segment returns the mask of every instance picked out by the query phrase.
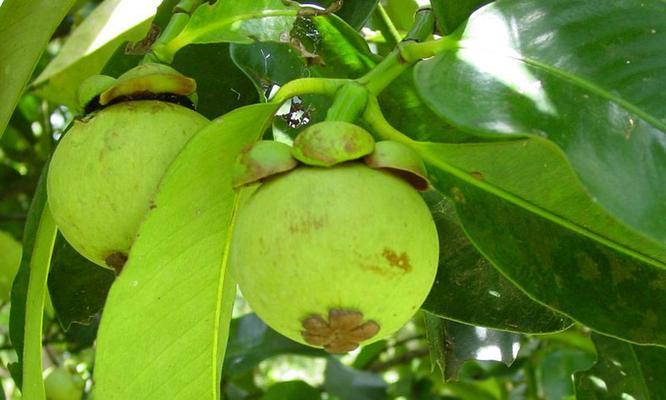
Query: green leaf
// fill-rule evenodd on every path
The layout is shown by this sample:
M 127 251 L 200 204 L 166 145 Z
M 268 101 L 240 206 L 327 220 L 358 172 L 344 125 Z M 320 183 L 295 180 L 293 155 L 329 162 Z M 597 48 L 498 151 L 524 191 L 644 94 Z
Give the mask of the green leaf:
M 60 233 L 56 239 L 48 280 L 50 296 L 57 318 L 65 330 L 69 330 L 71 323 L 76 322 L 82 324 L 88 324 L 103 308 L 109 289 L 115 278 L 115 274 L 112 270 L 95 265 L 75 251 L 66 241 Z
M 303 345 L 293 341 L 278 333 L 269 327 L 254 314 L 249 314 L 232 320 L 229 330 L 230 332 L 225 357 L 223 371 L 223 376 L 237 376 L 252 370 L 262 361 L 274 356 L 284 354 L 294 354 L 323 357 L 327 355 L 323 350 Z
M 594 354 L 590 354 L 583 352 L 578 349 L 574 349 L 561 346 L 553 347 L 542 359 L 537 359 L 538 365 L 536 366 L 540 384 L 546 399 L 561 399 L 567 396 L 574 394 L 573 374 L 577 371 L 585 370 L 590 368 L 594 362 L 595 358 Z
M 14 348 L 18 355 L 18 364 L 13 367 L 13 373 L 22 389 L 23 397 L 27 399 L 42 400 L 46 399 L 42 377 L 42 334 L 44 306 L 47 290 L 47 279 L 53 247 L 57 231 L 56 226 L 47 204 L 46 193 L 46 178 L 48 167 L 44 167 L 41 178 L 31 204 L 23 240 L 23 254 L 19 271 L 13 285 L 11 298 L 12 304 L 10 319 L 10 335 Z
M 356 370 L 343 364 L 335 358 L 330 357 L 327 361 L 325 373 L 324 388 L 330 394 L 341 400 L 382 400 L 386 398 L 387 394 L 387 384 L 379 375 L 369 372 Z
M 416 0 L 388 0 L 384 7 L 386 12 L 397 29 L 406 32 L 411 28 L 414 22 L 414 18 L 419 6 Z
M 6 232 L 0 230 L 0 302 L 4 303 L 10 301 L 13 280 L 17 273 L 21 263 L 22 253 L 22 244 L 16 240 L 13 236 Z
M 226 42 L 231 43 L 251 43 L 255 41 L 280 41 L 282 36 L 290 31 L 295 20 L 300 10 L 298 6 L 288 5 L 280 0 L 256 0 L 250 1 L 218 0 L 212 5 L 207 3 L 198 7 L 192 15 L 184 29 L 172 40 L 163 47 L 154 49 L 156 53 L 163 55 L 163 59 L 169 61 L 177 51 L 189 44 Z
M 509 366 L 515 359 L 520 348 L 520 335 L 515 333 L 501 331 L 463 324 L 441 318 L 429 313 L 424 313 L 426 330 L 432 362 L 439 366 L 446 380 L 455 379 L 461 366 L 468 360 L 500 361 Z
M 659 399 L 666 398 L 666 387 L 663 383 L 663 379 L 666 374 L 666 349 L 652 346 L 638 346 L 616 340 L 612 338 L 594 334 L 592 337 L 597 349 L 598 357 L 596 364 L 589 370 L 575 374 L 575 391 L 578 399 L 592 400 L 611 399 Z
M 15 0 L 5 0 L 0 8 L 0 59 L 2 63 L 0 69 L 0 115 L 0 137 L 1 137 L 25 86 L 28 82 L 38 60 L 49 40 L 51 35 L 74 2 L 74 0 L 37 0 L 33 1 Z
M 617 223 L 586 196 L 569 167 L 550 143 L 542 139 L 525 139 L 510 142 L 467 144 L 416 144 L 416 148 L 428 165 L 434 186 L 454 200 L 462 226 L 472 242 L 488 260 L 532 298 L 599 331 L 639 343 L 666 345 L 666 320 L 660 318 L 666 311 L 666 278 L 664 248 Z
M 90 76 L 99 73 L 119 45 L 128 40 L 133 41 L 143 39 L 150 26 L 150 22 L 161 0 L 136 1 L 132 0 L 107 0 L 94 9 L 70 35 L 62 48 L 48 65 L 33 82 L 31 86 L 37 94 L 57 104 L 63 104 L 70 108 L 78 108 L 77 95 L 77 90 L 81 82 Z
M 498 271 L 480 254 L 466 237 L 455 216 L 453 203 L 437 192 L 425 193 L 438 230 L 440 242 L 440 263 L 434 285 L 422 308 L 431 313 L 449 319 L 473 325 L 508 331 L 530 333 L 540 333 L 560 331 L 571 325 L 570 320 L 531 299 Z
M 452 33 L 461 25 L 466 21 L 473 12 L 482 6 L 495 0 L 431 0 L 431 5 L 435 14 L 440 32 L 447 35 Z
M 198 100 L 197 111 L 211 120 L 236 108 L 258 102 L 258 99 L 251 80 L 232 62 L 230 54 L 229 44 L 223 43 L 213 43 L 215 44 L 195 45 L 189 46 L 181 50 L 175 57 L 172 67 L 187 76 L 196 80 Z
M 315 388 L 302 381 L 286 381 L 277 383 L 268 388 L 261 400 L 283 400 L 287 399 L 310 400 L 317 400 L 321 399 L 320 391 Z
M 98 336 L 95 369 L 95 396 L 106 400 L 140 398 L 199 399 L 218 399 L 221 393 L 219 385 L 235 288 L 227 269 L 227 252 L 235 211 L 240 201 L 239 194 L 232 190 L 230 172 L 239 150 L 260 138 L 270 122 L 277 106 L 273 104 L 260 104 L 237 109 L 217 119 L 193 137 L 167 171 L 155 199 L 155 208 L 150 211 L 141 227 L 123 271 L 113 284 L 107 300 Z
M 335 14 L 345 21 L 356 30 L 360 30 L 374 9 L 379 0 L 345 0 L 341 2 L 342 6 Z M 339 1 L 337 0 L 325 0 L 316 2 L 323 7 L 329 7 L 333 1 Z M 305 0 L 298 0 L 299 2 L 305 4 L 312 4 L 312 2 Z
M 544 137 L 556 144 L 564 153 L 592 198 L 627 225 L 658 241 L 666 242 L 666 218 L 658 217 L 666 214 L 666 189 L 663 173 L 666 168 L 666 109 L 662 106 L 666 101 L 666 75 L 660 72 L 666 64 L 665 40 L 666 36 L 666 3 L 658 0 L 623 0 L 600 3 L 591 8 L 587 2 L 572 0 L 502 0 L 485 7 L 471 17 L 457 49 L 445 52 L 416 66 L 416 76 L 419 89 L 427 104 L 436 112 L 457 126 L 493 137 Z

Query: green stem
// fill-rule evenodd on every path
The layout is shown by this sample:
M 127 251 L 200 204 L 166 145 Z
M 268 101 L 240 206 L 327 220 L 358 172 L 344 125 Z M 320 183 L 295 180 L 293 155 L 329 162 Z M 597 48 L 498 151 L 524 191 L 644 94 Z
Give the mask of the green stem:
M 55 222 L 46 204 L 42 212 L 36 235 L 29 266 L 30 272 L 26 299 L 23 358 L 23 395 L 25 399 L 41 400 L 46 399 L 42 377 L 42 333 L 44 306 L 46 294 L 46 285 L 53 247 L 57 231 Z
M 164 54 L 161 50 L 183 30 L 190 20 L 190 16 L 202 2 L 202 0 L 181 0 L 174 8 L 174 12 L 166 27 L 152 46 L 152 50 L 145 56 L 141 63 L 156 62 L 170 63 L 173 59 L 173 55 Z
M 392 126 L 390 124 L 385 118 L 382 112 L 377 99 L 375 95 L 370 95 L 367 102 L 366 107 L 362 115 L 363 120 L 373 132 L 375 132 L 381 139 L 396 141 L 408 145 L 414 144 L 414 140 L 405 135 Z
M 336 92 L 333 104 L 328 110 L 326 118 L 327 121 L 337 121 L 354 122 L 365 109 L 368 98 L 368 91 L 364 86 L 352 81 L 343 86 Z
M 414 62 L 417 60 L 407 62 L 402 55 L 402 48 L 412 42 L 424 40 L 431 36 L 435 27 L 435 20 L 430 9 L 420 9 L 416 15 L 415 22 L 412 28 L 403 41 L 383 60 L 378 65 L 365 75 L 357 80 L 357 82 L 367 87 L 371 94 L 377 95 Z
M 282 103 L 295 96 L 306 94 L 311 94 L 334 95 L 340 87 L 350 82 L 348 79 L 335 79 L 313 78 L 301 78 L 289 82 L 282 86 L 276 94 L 270 101 L 272 103 Z

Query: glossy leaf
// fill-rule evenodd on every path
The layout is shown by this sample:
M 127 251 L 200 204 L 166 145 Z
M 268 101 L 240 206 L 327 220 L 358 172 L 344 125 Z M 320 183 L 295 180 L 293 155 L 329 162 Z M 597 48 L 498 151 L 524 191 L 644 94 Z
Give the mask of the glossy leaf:
M 434 284 L 428 297 L 422 307 L 426 311 L 441 317 L 477 326 L 515 332 L 536 333 L 559 331 L 567 328 L 572 323 L 569 319 L 534 301 L 498 271 L 476 249 L 465 235 L 456 218 L 453 202 L 436 192 L 425 193 L 436 224 L 440 241 L 440 264 Z
M 466 21 L 473 12 L 482 6 L 495 0 L 431 0 L 431 5 L 437 19 L 437 24 L 441 33 L 447 35 L 452 33 Z
M 430 170 L 432 184 L 455 201 L 458 215 L 465 232 L 482 254 L 531 297 L 599 331 L 639 343 L 666 345 L 666 321 L 659 317 L 666 312 L 666 274 L 663 248 L 623 227 L 608 216 L 578 188 L 566 163 L 542 140 L 527 140 L 489 144 L 424 144 L 416 145 Z M 580 216 L 585 213 L 597 219 L 590 220 Z M 465 149 L 474 149 L 473 153 L 466 153 Z
M 49 64 L 31 84 L 38 94 L 52 102 L 65 105 L 72 109 L 77 108 L 77 102 L 76 91 L 81 82 L 88 77 L 99 73 L 105 64 L 120 44 L 128 40 L 133 41 L 142 39 L 150 27 L 150 22 L 161 0 L 136 1 L 132 0 L 107 0 L 99 5 L 69 36 L 62 48 Z
M 509 366 L 515 359 L 520 348 L 520 334 L 495 330 L 463 324 L 441 318 L 428 313 L 424 313 L 425 317 L 426 332 L 433 364 L 438 365 L 446 380 L 455 379 L 461 366 L 468 360 L 500 361 Z
M 381 400 L 386 398 L 387 384 L 379 375 L 369 372 L 356 370 L 343 364 L 335 358 L 330 357 L 327 362 L 325 373 L 324 387 L 328 393 L 342 400 Z
M 666 398 L 666 387 L 663 383 L 663 378 L 666 374 L 666 349 L 657 347 L 633 345 L 600 335 L 593 335 L 598 354 L 597 362 L 591 369 L 575 374 L 576 395 L 578 399 L 592 400 L 611 399 L 657 399 Z
M 48 42 L 51 35 L 74 2 L 74 0 L 38 0 L 27 2 L 23 0 L 5 0 L 0 8 L 0 59 L 0 99 L 0 138 L 25 87 L 28 82 L 36 64 Z
M 229 341 L 227 345 L 223 370 L 224 376 L 237 376 L 252 370 L 262 361 L 274 356 L 284 354 L 293 354 L 323 357 L 329 354 L 322 350 L 300 344 L 289 339 L 270 328 L 254 314 L 249 314 L 232 320 L 230 327 Z
M 262 104 L 240 108 L 216 120 L 193 137 L 167 171 L 155 199 L 155 208 L 150 211 L 131 250 L 128 262 L 112 287 L 104 311 L 97 342 L 97 356 L 95 366 L 96 397 L 107 399 L 149 398 L 192 399 L 218 399 L 220 394 L 219 383 L 235 287 L 226 267 L 230 228 L 240 196 L 232 190 L 230 171 L 239 151 L 260 137 L 269 124 L 276 109 L 275 104 Z
M 574 0 L 502 0 L 489 5 L 473 15 L 466 27 L 458 48 L 421 63 L 416 69 L 416 77 L 420 91 L 427 104 L 440 115 L 460 127 L 492 136 L 509 138 L 519 136 L 546 137 L 562 150 L 592 197 L 618 219 L 656 240 L 666 242 L 666 218 L 658 217 L 666 214 L 666 186 L 663 172 L 666 168 L 666 110 L 661 106 L 666 100 L 666 75 L 661 72 L 666 64 L 665 40 L 666 36 L 666 3 L 658 0 L 624 0 L 595 4 Z
M 109 289 L 115 278 L 114 272 L 109 269 L 100 267 L 94 264 L 76 252 L 59 233 L 55 243 L 48 280 L 48 284 L 51 301 L 57 317 L 64 329 L 69 330 L 71 323 L 89 324 L 103 308 Z
M 156 53 L 164 55 L 165 60 L 169 61 L 177 51 L 189 44 L 226 42 L 231 43 L 251 43 L 255 41 L 280 41 L 284 34 L 289 32 L 300 10 L 297 6 L 287 4 L 280 0 L 257 0 L 251 1 L 219 0 L 212 4 L 204 4 L 198 7 L 192 15 L 184 29 L 162 49 L 155 48 Z
M 24 235 L 23 246 L 23 254 L 19 271 L 13 285 L 11 298 L 12 304 L 10 319 L 10 336 L 19 361 L 12 369 L 15 379 L 21 387 L 24 398 L 39 400 L 45 400 L 45 393 L 42 378 L 42 334 L 44 307 L 47 291 L 46 285 L 53 246 L 57 231 L 55 223 L 48 207 L 46 195 L 46 177 L 48 166 L 42 172 L 39 184 L 31 205 Z

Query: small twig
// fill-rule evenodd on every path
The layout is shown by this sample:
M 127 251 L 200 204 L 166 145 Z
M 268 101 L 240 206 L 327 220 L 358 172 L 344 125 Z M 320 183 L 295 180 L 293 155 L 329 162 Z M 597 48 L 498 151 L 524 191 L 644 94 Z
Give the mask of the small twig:
M 410 362 L 415 359 L 424 357 L 429 354 L 429 349 L 419 349 L 415 350 L 406 352 L 400 356 L 385 362 L 380 362 L 373 364 L 366 369 L 373 372 L 382 372 L 387 370 L 395 366 L 405 364 Z

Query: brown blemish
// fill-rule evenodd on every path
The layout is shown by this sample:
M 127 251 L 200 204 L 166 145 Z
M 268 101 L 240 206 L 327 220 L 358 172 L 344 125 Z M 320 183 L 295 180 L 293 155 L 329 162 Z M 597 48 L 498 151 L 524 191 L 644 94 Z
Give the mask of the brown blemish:
M 410 264 L 408 255 L 404 252 L 399 255 L 394 251 L 390 249 L 385 248 L 382 255 L 389 263 L 389 264 L 393 266 L 401 269 L 405 272 L 409 272 L 412 268 L 411 264 Z
M 484 176 L 481 172 L 477 171 L 473 171 L 469 173 L 472 177 L 480 181 L 482 181 L 484 180 Z
M 308 233 L 313 230 L 319 230 L 324 226 L 325 222 L 325 217 L 317 217 L 309 216 L 301 218 L 299 221 L 292 221 L 289 226 L 289 230 L 291 234 L 302 233 Z
M 128 259 L 127 253 L 119 252 L 114 252 L 105 258 L 105 263 L 110 267 L 114 269 L 118 276 L 121 272 Z
M 304 329 L 301 333 L 305 341 L 309 344 L 322 347 L 328 352 L 337 354 L 346 353 L 357 348 L 362 341 L 369 339 L 374 336 L 379 332 L 380 328 L 376 322 L 371 320 L 363 323 L 363 314 L 357 311 L 338 309 L 331 309 L 329 312 L 328 321 L 318 314 L 314 314 L 303 320 L 302 325 Z

